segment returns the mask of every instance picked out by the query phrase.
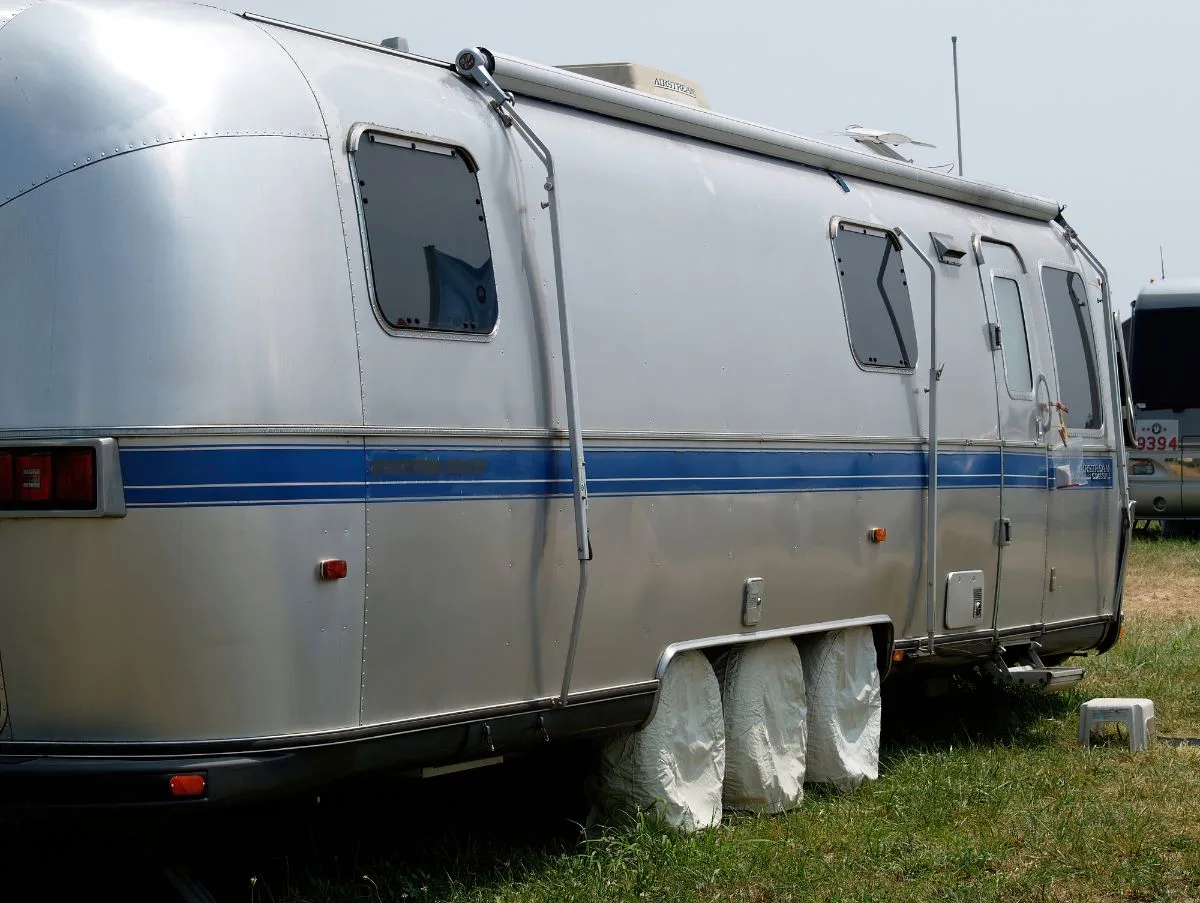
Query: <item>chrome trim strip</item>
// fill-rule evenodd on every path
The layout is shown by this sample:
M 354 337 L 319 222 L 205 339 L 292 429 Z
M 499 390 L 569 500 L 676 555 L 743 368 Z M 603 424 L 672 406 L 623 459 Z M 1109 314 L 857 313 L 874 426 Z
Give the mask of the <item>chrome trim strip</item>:
M 940 647 L 952 647 L 984 641 L 991 641 L 995 642 L 1017 638 L 1032 640 L 1044 635 L 1093 626 L 1102 626 L 1111 622 L 1114 618 L 1107 616 L 1090 616 L 1057 622 L 1026 625 L 1004 628 L 998 631 L 987 629 L 955 634 L 939 634 L 935 637 Z M 906 650 L 919 648 L 924 637 L 906 637 L 895 642 L 895 647 Z
M 534 428 L 521 429 L 366 426 L 359 424 L 206 425 L 176 424 L 157 426 L 110 426 L 71 428 L 0 428 L 0 442 L 30 442 L 43 439 L 112 438 L 144 438 L 245 437 L 296 438 L 323 437 L 343 439 L 351 438 L 396 437 L 409 438 L 566 440 L 566 430 Z M 891 446 L 901 449 L 920 450 L 926 443 L 925 437 L 806 435 L 765 433 L 611 430 L 585 430 L 583 436 L 590 440 L 629 441 L 664 441 L 710 443 L 779 444 L 869 446 Z M 1043 446 L 1028 442 L 939 438 L 939 447 L 991 450 L 1006 448 L 1044 450 Z M 1113 448 L 1104 444 L 1089 444 L 1072 448 L 1072 452 L 1113 453 Z
M 1021 267 L 1023 275 L 1029 275 L 1029 269 L 1019 249 L 1014 243 L 998 238 L 978 233 L 974 233 L 971 240 L 977 264 L 981 266 L 986 262 L 982 246 L 984 241 L 1007 247 L 1014 252 Z
M 454 64 L 377 44 L 332 33 L 249 12 L 242 12 L 239 17 L 254 23 L 271 26 L 368 50 L 453 71 L 455 70 Z

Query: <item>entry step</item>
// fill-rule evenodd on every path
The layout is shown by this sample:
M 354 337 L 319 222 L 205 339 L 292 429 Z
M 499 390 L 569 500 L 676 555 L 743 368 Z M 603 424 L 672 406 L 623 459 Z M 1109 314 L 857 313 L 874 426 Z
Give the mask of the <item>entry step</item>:
M 1049 692 L 1063 690 L 1078 684 L 1084 676 L 1084 669 L 1080 667 L 1050 666 L 1044 665 L 1037 656 L 1036 652 L 1031 649 L 1027 654 L 1032 659 L 1031 663 L 1007 665 L 999 655 L 986 663 L 985 668 L 997 683 L 1013 686 L 1023 686 L 1039 688 Z
M 1020 665 L 1007 668 L 1009 678 L 1008 683 L 1019 686 L 1035 686 L 1050 691 L 1063 690 L 1078 684 L 1084 676 L 1084 669 L 1079 667 L 1038 667 L 1031 665 Z

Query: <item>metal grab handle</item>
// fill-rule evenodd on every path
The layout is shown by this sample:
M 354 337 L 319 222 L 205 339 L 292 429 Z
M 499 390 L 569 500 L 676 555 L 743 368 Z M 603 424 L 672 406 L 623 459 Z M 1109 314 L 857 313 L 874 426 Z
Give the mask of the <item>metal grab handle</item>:
M 1037 377 L 1035 392 L 1036 403 L 1038 408 L 1038 415 L 1035 422 L 1037 441 L 1044 442 L 1046 433 L 1051 425 L 1053 403 L 1050 398 L 1048 381 L 1044 373 L 1039 373 Z M 1043 386 L 1045 390 L 1045 401 L 1041 400 Z
M 937 537 L 938 511 L 938 386 L 941 376 L 941 370 L 937 365 L 937 271 L 933 262 L 904 230 L 896 226 L 895 235 L 906 242 L 927 267 L 930 277 L 930 322 L 928 428 L 928 479 L 926 533 L 926 621 L 928 654 L 933 656 L 935 643 L 935 608 L 937 573 L 936 541 Z

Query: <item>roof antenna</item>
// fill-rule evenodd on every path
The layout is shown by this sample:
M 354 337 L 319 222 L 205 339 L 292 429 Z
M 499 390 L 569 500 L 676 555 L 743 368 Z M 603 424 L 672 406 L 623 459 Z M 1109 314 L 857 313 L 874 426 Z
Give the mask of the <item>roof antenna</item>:
M 958 173 L 961 178 L 963 175 L 962 154 L 961 121 L 959 94 L 959 86 L 957 52 L 957 37 L 952 35 L 952 43 L 955 101 L 958 162 Z
M 1160 266 L 1161 278 L 1165 280 L 1165 265 L 1163 261 L 1163 249 L 1160 243 Z

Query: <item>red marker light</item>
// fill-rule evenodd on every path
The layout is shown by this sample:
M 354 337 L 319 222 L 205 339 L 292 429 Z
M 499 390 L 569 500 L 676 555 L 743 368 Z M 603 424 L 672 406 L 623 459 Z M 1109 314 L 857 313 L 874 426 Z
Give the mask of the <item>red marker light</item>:
M 206 782 L 204 774 L 183 774 L 171 776 L 169 780 L 169 788 L 172 795 L 181 798 L 190 798 L 203 796 L 206 790 Z
M 340 559 L 326 560 L 320 563 L 319 574 L 321 579 L 326 580 L 345 579 L 348 574 L 348 565 L 346 560 Z

